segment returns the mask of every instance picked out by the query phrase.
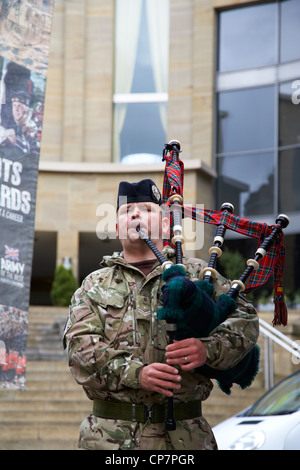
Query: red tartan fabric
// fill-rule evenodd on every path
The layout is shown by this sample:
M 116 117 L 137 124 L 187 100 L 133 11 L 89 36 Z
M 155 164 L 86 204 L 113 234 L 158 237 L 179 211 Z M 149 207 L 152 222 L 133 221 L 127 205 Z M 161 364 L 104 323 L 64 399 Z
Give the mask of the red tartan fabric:
M 164 155 L 164 159 L 166 162 L 164 178 L 163 186 L 162 203 L 168 204 L 170 196 L 173 194 L 178 194 L 183 195 L 184 171 L 184 165 L 180 158 L 178 162 L 172 160 L 172 156 L 173 152 L 172 151 Z
M 248 293 L 255 288 L 264 284 L 273 272 L 275 314 L 273 324 L 287 324 L 287 312 L 282 285 L 282 280 L 285 256 L 285 248 L 283 244 L 283 233 L 281 232 L 276 241 L 265 256 L 261 259 L 259 269 L 252 272 L 247 285 L 245 293 Z M 199 210 L 195 208 L 183 206 L 183 217 L 189 217 L 197 221 L 216 225 L 223 224 L 229 229 L 250 237 L 258 239 L 258 247 L 261 244 L 265 237 L 269 235 L 275 226 L 257 222 L 222 211 L 203 210 Z M 172 194 L 180 194 L 183 198 L 184 163 L 180 160 L 176 162 L 172 160 L 172 151 L 163 156 L 166 162 L 164 178 L 162 200 L 164 204 L 170 205 L 169 199 Z M 172 226 L 171 228 L 170 238 L 164 240 L 164 244 L 172 246 L 171 238 L 172 234 Z

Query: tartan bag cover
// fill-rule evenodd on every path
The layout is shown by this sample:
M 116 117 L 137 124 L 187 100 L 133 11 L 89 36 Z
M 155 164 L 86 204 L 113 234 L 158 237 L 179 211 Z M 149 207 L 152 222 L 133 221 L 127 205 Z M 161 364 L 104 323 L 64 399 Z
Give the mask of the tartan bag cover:
M 246 287 L 245 293 L 249 293 L 252 290 L 264 284 L 273 272 L 274 298 L 274 314 L 273 325 L 287 325 L 287 310 L 284 297 L 282 283 L 285 255 L 285 248 L 283 242 L 283 232 L 280 232 L 275 243 L 271 247 L 264 257 L 260 261 L 258 269 L 252 272 Z M 275 226 L 253 221 L 227 212 L 199 209 L 183 205 L 183 217 L 189 217 L 197 221 L 216 225 L 223 224 L 229 229 L 252 238 L 258 239 L 258 246 L 260 246 L 265 237 L 269 236 Z M 169 198 L 173 194 L 179 194 L 183 197 L 184 167 L 183 163 L 178 157 L 178 161 L 173 161 L 172 157 L 173 151 L 164 154 L 164 159 L 166 162 L 163 186 L 162 200 L 165 205 L 170 206 Z M 171 236 L 164 239 L 164 245 L 168 245 L 173 246 Z M 172 232 L 172 223 L 170 229 L 170 235 Z

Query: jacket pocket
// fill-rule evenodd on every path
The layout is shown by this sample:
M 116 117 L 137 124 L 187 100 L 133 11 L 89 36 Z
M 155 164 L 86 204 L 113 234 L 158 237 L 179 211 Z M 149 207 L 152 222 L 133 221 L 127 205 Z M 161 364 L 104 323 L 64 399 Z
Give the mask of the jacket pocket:
M 104 332 L 106 341 L 108 341 L 111 347 L 115 349 L 127 349 L 135 346 L 134 327 L 134 313 L 131 305 L 129 301 L 129 295 L 125 292 L 116 291 L 114 288 L 110 288 L 106 299 L 105 310 L 106 308 Z M 101 306 L 104 306 L 103 302 Z
M 118 290 L 112 287 L 108 287 L 102 288 L 101 286 L 97 286 L 97 288 L 93 288 L 88 291 L 88 297 L 95 303 L 106 309 L 110 306 L 117 308 L 123 308 L 125 301 L 128 296 L 128 292 Z
M 94 450 L 130 450 L 135 448 L 136 443 L 135 436 L 135 431 L 138 423 L 108 419 L 98 418 L 93 415 L 91 415 L 83 421 L 80 426 L 79 449 Z

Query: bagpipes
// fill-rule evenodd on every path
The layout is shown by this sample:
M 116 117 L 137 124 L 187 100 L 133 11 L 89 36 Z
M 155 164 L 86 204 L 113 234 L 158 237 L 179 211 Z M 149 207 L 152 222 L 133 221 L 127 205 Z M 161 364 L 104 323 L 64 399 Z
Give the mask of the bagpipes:
M 242 291 L 246 294 L 267 281 L 274 272 L 274 302 L 275 306 L 274 325 L 287 324 L 287 314 L 282 285 L 282 279 L 284 260 L 283 230 L 289 223 L 288 217 L 282 214 L 277 217 L 276 224 L 271 226 L 246 219 L 233 214 L 234 207 L 229 203 L 223 204 L 220 211 L 200 210 L 183 206 L 183 179 L 184 166 L 179 157 L 180 143 L 174 140 L 166 144 L 163 153 L 163 161 L 166 161 L 162 201 L 169 207 L 172 214 L 172 227 L 173 237 L 164 240 L 164 245 L 175 247 L 176 261 L 174 265 L 162 255 L 145 233 L 137 226 L 137 231 L 161 263 L 163 268 L 162 306 L 158 312 L 158 319 L 166 321 L 166 328 L 170 344 L 174 339 L 178 340 L 190 337 L 206 337 L 237 308 L 237 298 Z M 220 295 L 217 303 L 213 299 L 214 290 L 213 281 L 217 275 L 216 266 L 217 260 L 222 254 L 222 247 L 227 229 L 259 239 L 259 243 L 254 258 L 247 261 L 247 267 L 238 280 L 234 280 L 228 293 Z M 214 244 L 209 250 L 210 258 L 208 265 L 202 272 L 202 281 L 191 281 L 186 275 L 186 269 L 182 262 L 182 216 L 206 223 L 217 225 Z M 215 370 L 205 364 L 196 370 L 207 377 L 216 379 L 222 391 L 229 395 L 233 382 L 244 388 L 251 385 L 258 371 L 259 365 L 259 348 L 257 344 L 236 366 L 226 370 Z M 168 399 L 167 409 L 166 430 L 177 429 L 173 414 L 173 397 Z

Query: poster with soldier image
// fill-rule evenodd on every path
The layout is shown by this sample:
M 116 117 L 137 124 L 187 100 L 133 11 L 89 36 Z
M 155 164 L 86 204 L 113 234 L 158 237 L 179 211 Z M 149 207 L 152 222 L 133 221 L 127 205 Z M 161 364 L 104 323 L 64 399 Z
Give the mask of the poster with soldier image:
M 0 388 L 13 388 L 21 389 L 25 387 L 26 365 L 26 346 L 33 248 L 37 181 L 42 132 L 51 24 L 54 3 L 52 0 L 10 1 L 3 0 L 0 7 Z

